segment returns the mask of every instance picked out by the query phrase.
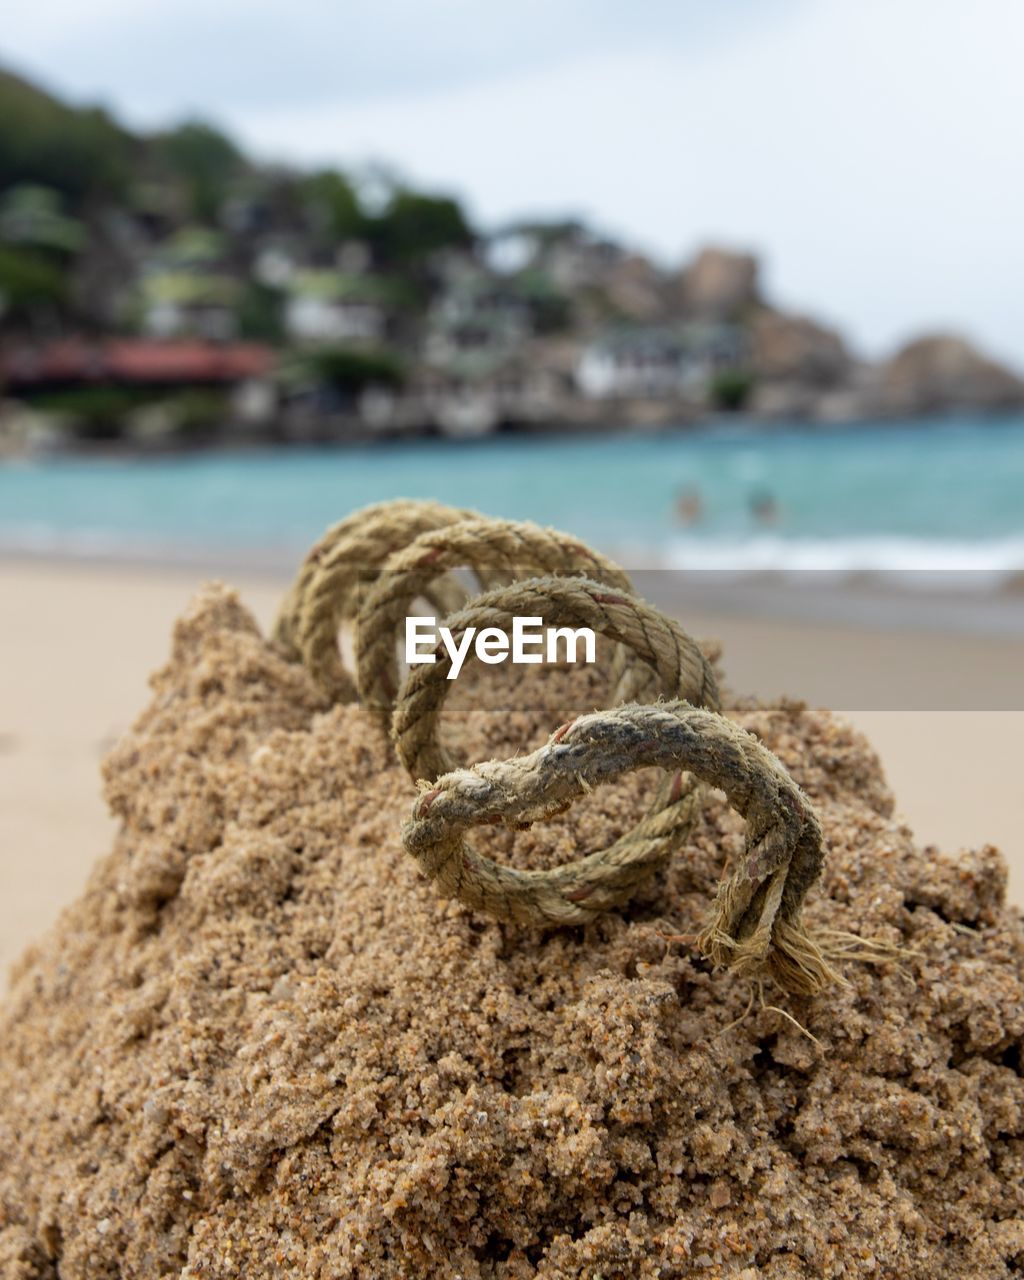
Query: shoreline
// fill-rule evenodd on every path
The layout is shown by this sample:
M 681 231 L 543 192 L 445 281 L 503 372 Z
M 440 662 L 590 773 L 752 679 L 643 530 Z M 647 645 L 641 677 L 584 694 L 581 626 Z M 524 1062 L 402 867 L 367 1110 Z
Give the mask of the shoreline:
M 107 750 L 141 713 L 148 700 L 147 676 L 167 659 L 172 622 L 182 613 L 205 576 L 191 568 L 0 559 L 0 585 L 7 622 L 0 641 L 0 841 L 7 852 L 0 874 L 0 970 L 5 971 L 26 944 L 51 925 L 59 908 L 79 894 L 92 864 L 110 848 L 115 826 L 101 798 L 100 763 Z M 1024 731 L 1024 703 L 1008 711 L 981 704 L 980 693 L 991 699 L 1024 669 L 1022 645 L 942 633 L 893 631 L 885 652 L 885 690 L 878 685 L 877 646 L 865 643 L 866 632 L 835 624 L 821 625 L 698 609 L 691 605 L 677 612 L 689 632 L 722 641 L 727 682 L 732 688 L 771 697 L 784 692 L 816 704 L 830 673 L 813 670 L 819 658 L 840 665 L 868 655 L 867 685 L 850 705 L 826 702 L 870 736 L 896 795 L 896 811 L 908 821 L 922 843 L 935 843 L 948 852 L 992 842 L 1002 848 L 1010 867 L 1010 899 L 1024 906 L 1024 807 L 1018 777 L 1019 742 Z M 920 681 L 922 669 L 936 680 L 975 690 L 973 707 L 912 708 L 888 696 L 894 688 Z M 225 575 L 266 630 L 290 578 L 270 572 Z M 847 692 L 859 694 L 851 676 Z
M 1024 422 L 1024 407 L 994 408 L 968 403 L 915 413 L 817 417 L 710 410 L 694 413 L 674 405 L 666 407 L 654 402 L 664 415 L 644 418 L 631 403 L 615 402 L 613 410 L 597 418 L 563 418 L 537 422 L 504 422 L 482 434 L 449 434 L 432 427 L 386 431 L 359 426 L 333 435 L 275 435 L 266 431 L 241 431 L 230 426 L 204 435 L 148 442 L 129 438 L 48 440 L 45 444 L 0 448 L 0 464 L 42 461 L 81 460 L 128 461 L 255 453 L 285 453 L 296 450 L 318 450 L 343 453 L 350 450 L 401 448 L 426 442 L 444 448 L 484 447 L 496 441 L 577 440 L 691 435 L 768 437 L 796 433 L 830 435 L 871 430 L 927 430 L 966 418 L 982 426 Z
M 613 550 L 608 553 L 630 573 L 638 594 L 678 618 L 691 609 L 725 617 L 848 628 L 874 634 L 895 632 L 946 633 L 1009 643 L 1024 642 L 1024 571 L 1006 573 L 1004 581 L 992 588 L 979 584 L 977 570 L 729 570 L 631 566 L 629 557 Z M 264 547 L 161 545 L 138 544 L 135 551 L 96 546 L 76 548 L 73 544 L 39 549 L 6 543 L 0 537 L 0 566 L 41 566 L 48 569 L 89 570 L 93 568 L 242 578 L 280 584 L 290 581 L 308 547 L 273 543 Z M 1011 689 L 1011 701 L 1024 709 L 1024 673 L 1018 687 Z

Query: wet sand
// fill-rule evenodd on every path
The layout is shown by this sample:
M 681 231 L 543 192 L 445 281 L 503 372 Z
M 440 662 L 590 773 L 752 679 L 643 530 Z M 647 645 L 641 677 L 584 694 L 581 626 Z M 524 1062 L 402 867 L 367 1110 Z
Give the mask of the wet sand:
M 168 658 L 171 625 L 203 578 L 194 570 L 0 561 L 3 626 L 0 647 L 0 965 L 3 971 L 78 893 L 94 860 L 108 849 L 115 826 L 100 797 L 99 760 L 148 703 L 147 675 Z M 1024 904 L 1024 797 L 1019 784 L 1019 743 L 1024 730 L 1020 693 L 1024 640 L 907 630 L 870 631 L 847 625 L 762 619 L 659 599 L 683 614 L 692 633 L 722 639 L 728 680 L 735 689 L 770 695 L 785 692 L 835 706 L 868 734 L 879 752 L 902 813 L 919 838 L 950 852 L 991 842 L 1001 847 L 1010 864 L 1010 898 Z M 232 574 L 246 602 L 264 626 L 270 623 L 286 582 Z M 965 701 L 940 696 L 944 680 L 971 689 L 977 707 L 998 706 L 1005 693 L 1011 711 L 961 709 Z

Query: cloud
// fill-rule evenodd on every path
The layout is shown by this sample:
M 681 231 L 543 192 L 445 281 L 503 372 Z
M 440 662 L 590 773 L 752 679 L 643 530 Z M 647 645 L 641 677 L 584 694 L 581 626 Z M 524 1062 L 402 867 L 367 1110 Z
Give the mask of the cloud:
M 669 41 L 682 53 L 728 35 L 740 21 L 764 20 L 800 5 L 803 0 L 735 0 L 718 6 L 701 0 L 640 0 L 625 6 L 617 0 L 518 0 L 517 4 L 463 0 L 357 0 L 290 0 L 286 6 L 278 0 L 190 0 L 142 5 L 121 0 L 52 0 L 39 12 L 27 6 L 6 21 L 5 43 L 28 67 L 59 68 L 62 82 L 87 95 L 110 93 L 131 104 L 136 115 L 155 117 L 193 107 L 210 111 L 376 101 L 450 90 L 541 67 L 555 67 L 609 49 L 638 49 Z
M 690 57 L 668 43 L 656 50 L 629 47 L 424 96 L 411 111 L 404 100 L 239 113 L 233 120 L 251 143 L 276 153 L 348 161 L 382 154 L 419 179 L 439 183 L 469 196 L 478 215 L 494 223 L 517 213 L 577 211 L 673 260 L 708 238 L 753 247 L 766 255 L 771 287 L 786 301 L 849 328 L 860 345 L 875 352 L 922 328 L 938 325 L 965 329 L 1024 366 L 1024 294 L 1006 283 L 1024 277 L 1024 173 L 1017 161 L 1024 94 L 1017 53 L 1024 40 L 1024 9 L 1011 0 L 976 0 L 969 11 L 953 0 L 822 0 L 783 23 L 750 26 Z
M 1020 0 L 741 0 L 651 0 L 630 6 L 603 0 L 523 0 L 517 5 L 418 0 L 292 0 L 287 6 L 265 0 L 184 0 L 140 6 L 133 0 L 48 0 L 5 15 L 5 44 L 25 65 L 39 67 L 55 84 L 106 96 L 136 119 L 158 119 L 190 106 L 229 125 L 259 154 L 342 163 L 382 158 L 423 182 L 453 190 L 492 225 L 517 214 L 577 212 L 673 261 L 707 238 L 754 247 L 766 256 L 770 287 L 782 300 L 838 323 L 871 352 L 933 324 L 962 328 L 1024 366 L 1024 258 L 1024 171 L 1019 160 L 1024 81 L 1018 70 L 1024 18 Z

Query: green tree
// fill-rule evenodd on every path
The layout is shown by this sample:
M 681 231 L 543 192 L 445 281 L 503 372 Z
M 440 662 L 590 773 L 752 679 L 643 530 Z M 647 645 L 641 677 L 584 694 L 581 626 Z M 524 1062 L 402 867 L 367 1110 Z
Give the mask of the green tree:
M 386 350 L 371 350 L 340 347 L 309 352 L 303 359 L 305 366 L 317 380 L 341 393 L 353 394 L 370 385 L 396 387 L 401 385 L 404 374 L 403 367 L 397 356 Z
M 232 142 L 223 133 L 202 121 L 190 121 L 154 138 L 153 145 L 158 162 L 183 182 L 188 190 L 192 216 L 202 222 L 213 222 L 217 220 L 232 182 L 245 168 L 244 158 Z
M 301 183 L 301 193 L 315 229 L 339 240 L 361 238 L 366 232 L 366 219 L 355 188 L 344 175 L 335 170 L 323 170 L 309 176 Z
M 67 196 L 73 208 L 93 198 L 119 198 L 126 191 L 137 143 L 99 108 L 73 109 L 16 76 L 0 70 L 0 189 L 20 183 L 36 183 L 56 190 Z
M 528 269 L 520 273 L 515 282 L 518 292 L 529 307 L 534 331 L 540 334 L 549 334 L 566 331 L 571 325 L 573 313 L 572 299 L 559 290 L 545 273 L 534 269 Z
M 446 248 L 467 248 L 472 246 L 475 237 L 458 202 L 450 197 L 424 194 L 405 189 L 397 189 L 379 215 L 368 220 L 368 238 L 380 260 L 387 264 L 411 264 L 431 253 Z
M 123 438 L 127 419 L 131 411 L 155 398 L 155 393 L 150 389 L 108 385 L 98 385 L 59 389 L 33 394 L 25 398 L 36 408 L 55 413 L 66 419 L 68 431 L 72 438 L 84 441 L 110 441 Z
M 736 369 L 724 369 L 715 374 L 710 381 L 709 394 L 712 405 L 717 409 L 728 412 L 737 412 L 745 406 L 753 388 L 753 379 L 749 373 Z
M 255 340 L 276 344 L 284 341 L 284 296 L 282 291 L 250 279 L 246 283 L 238 308 L 239 336 L 247 340 Z
M 69 284 L 65 272 L 45 256 L 31 250 L 0 247 L 0 326 L 30 325 L 62 316 L 68 308 Z

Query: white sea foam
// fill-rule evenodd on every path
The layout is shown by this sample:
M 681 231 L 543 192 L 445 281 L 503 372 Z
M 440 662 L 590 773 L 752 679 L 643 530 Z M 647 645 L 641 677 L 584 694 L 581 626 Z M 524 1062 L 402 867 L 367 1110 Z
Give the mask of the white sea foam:
M 746 575 L 768 573 L 799 574 L 809 572 L 843 578 L 875 574 L 930 575 L 933 586 L 938 584 L 938 575 L 949 575 L 951 587 L 971 577 L 979 588 L 991 589 L 1007 581 L 1024 578 L 1024 535 L 984 540 L 959 540 L 885 536 L 838 538 L 803 538 L 764 533 L 745 538 L 673 537 L 661 546 L 621 545 L 607 549 L 627 566 Z M 112 556 L 127 559 L 192 558 L 199 548 L 190 540 L 183 545 L 177 540 L 93 527 L 65 528 L 42 521 L 0 522 L 0 550 L 101 558 Z
M 911 584 L 927 574 L 929 585 L 992 590 L 1024 576 L 1024 536 L 972 541 L 883 536 L 824 539 L 788 538 L 772 534 L 760 534 L 747 539 L 674 538 L 655 559 L 665 568 L 747 574 L 773 573 L 794 574 L 809 572 L 832 575 L 839 579 L 861 575 L 891 574 L 906 578 Z
M 84 527 L 71 529 L 63 528 L 40 521 L 0 524 L 0 550 L 8 552 L 89 558 L 150 559 L 166 551 L 170 559 L 172 550 L 156 540 L 112 530 Z

